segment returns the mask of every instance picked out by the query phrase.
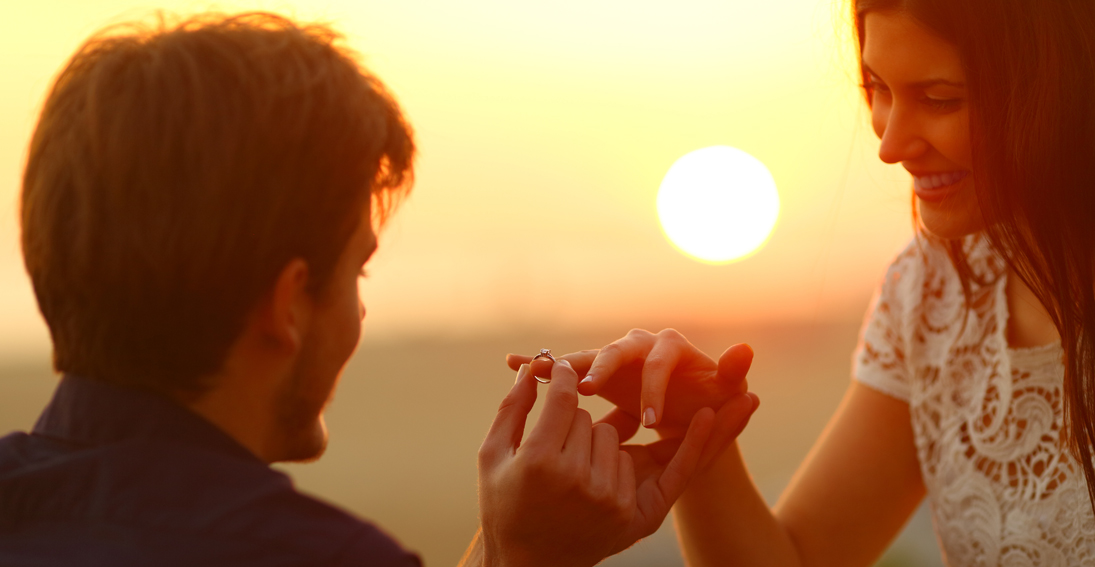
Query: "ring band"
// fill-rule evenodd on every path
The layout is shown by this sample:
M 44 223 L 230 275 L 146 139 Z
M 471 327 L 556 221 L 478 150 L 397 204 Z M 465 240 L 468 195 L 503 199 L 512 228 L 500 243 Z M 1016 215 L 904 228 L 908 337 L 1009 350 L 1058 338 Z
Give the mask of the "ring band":
M 551 354 L 550 349 L 541 349 L 539 353 L 531 360 L 536 360 L 541 358 L 545 358 L 551 360 L 554 365 L 556 361 L 555 357 Z M 533 376 L 537 381 L 544 384 L 550 383 L 551 379 L 550 377 L 546 378 L 542 378 L 538 376 Z

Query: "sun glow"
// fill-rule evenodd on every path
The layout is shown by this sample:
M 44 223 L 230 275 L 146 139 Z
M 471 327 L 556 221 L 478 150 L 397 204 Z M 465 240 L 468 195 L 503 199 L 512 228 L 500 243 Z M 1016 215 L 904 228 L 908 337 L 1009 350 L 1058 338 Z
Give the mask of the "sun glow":
M 780 204 L 775 182 L 764 164 L 744 151 L 726 146 L 712 146 L 691 152 L 680 158 L 672 165 L 662 181 L 657 198 L 657 208 L 662 227 L 668 239 L 685 254 L 703 262 L 715 264 L 729 263 L 746 258 L 760 249 L 770 236 L 778 216 Z

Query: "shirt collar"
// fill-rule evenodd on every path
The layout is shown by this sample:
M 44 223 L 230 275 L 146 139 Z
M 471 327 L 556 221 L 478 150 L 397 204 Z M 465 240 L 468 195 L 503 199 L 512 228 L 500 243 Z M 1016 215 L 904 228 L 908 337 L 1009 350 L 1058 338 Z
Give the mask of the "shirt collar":
M 210 422 L 166 397 L 152 392 L 112 385 L 101 381 L 65 374 L 62 378 L 52 398 L 33 428 L 33 433 L 80 445 L 97 446 L 133 439 L 145 439 L 154 438 L 165 442 L 194 445 L 254 461 L 262 461 L 252 453 Z

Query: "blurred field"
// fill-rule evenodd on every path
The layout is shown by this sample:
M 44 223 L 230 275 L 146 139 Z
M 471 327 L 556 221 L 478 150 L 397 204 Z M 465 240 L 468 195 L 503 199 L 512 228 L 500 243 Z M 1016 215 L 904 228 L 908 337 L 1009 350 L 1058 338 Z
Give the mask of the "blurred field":
M 455 565 L 477 527 L 475 454 L 500 400 L 512 384 L 513 374 L 503 365 L 505 352 L 532 352 L 547 346 L 557 353 L 601 346 L 628 331 L 622 328 L 569 334 L 536 335 L 526 332 L 494 336 L 441 337 L 381 342 L 366 339 L 346 371 L 327 417 L 332 434 L 329 452 L 317 463 L 282 466 L 304 490 L 344 507 L 383 526 L 411 549 L 417 550 L 431 566 Z M 762 398 L 761 406 L 740 442 L 757 483 L 771 503 L 778 496 L 838 403 L 849 380 L 850 356 L 856 340 L 857 323 L 833 323 L 743 327 L 717 330 L 682 329 L 703 351 L 716 358 L 728 345 L 747 341 L 756 351 L 749 387 Z M 0 432 L 30 427 L 55 384 L 46 359 L 0 362 Z M 941 565 L 927 513 L 922 508 L 879 565 Z M 610 567 L 683 565 L 668 521 L 657 534 L 602 564 Z M 587 399 L 582 402 L 596 417 L 607 408 L 600 400 Z

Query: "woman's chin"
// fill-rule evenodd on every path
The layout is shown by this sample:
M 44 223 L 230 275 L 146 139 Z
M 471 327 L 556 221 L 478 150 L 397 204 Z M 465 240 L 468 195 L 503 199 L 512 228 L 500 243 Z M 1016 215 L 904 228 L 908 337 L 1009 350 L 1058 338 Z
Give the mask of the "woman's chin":
M 940 202 L 927 201 L 917 198 L 918 214 L 921 226 L 934 236 L 942 239 L 955 240 L 984 230 L 984 225 L 980 212 L 975 203 L 969 203 L 964 199 L 951 200 Z

